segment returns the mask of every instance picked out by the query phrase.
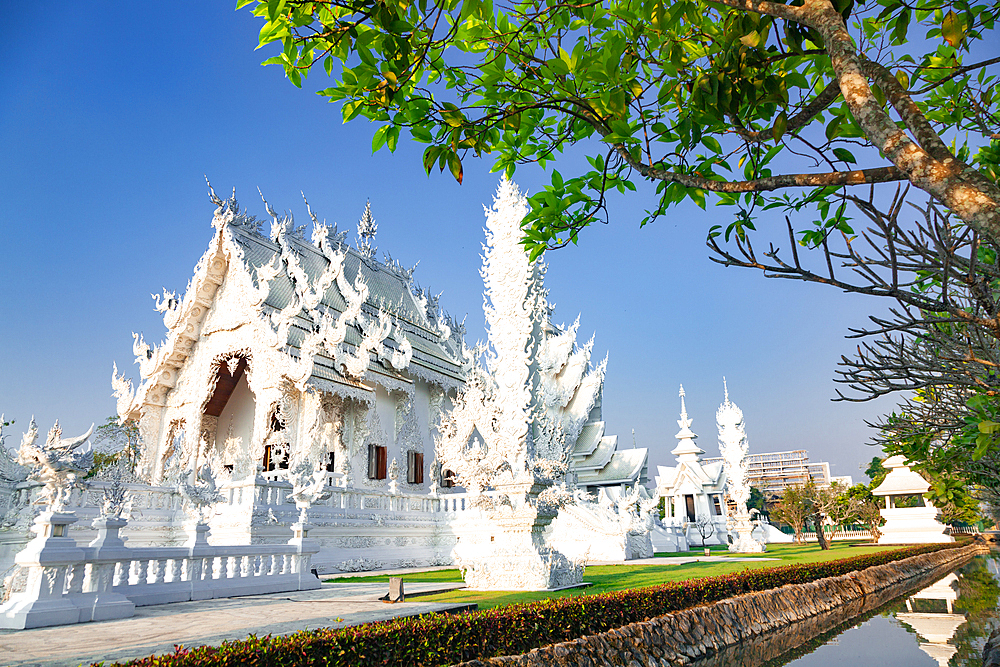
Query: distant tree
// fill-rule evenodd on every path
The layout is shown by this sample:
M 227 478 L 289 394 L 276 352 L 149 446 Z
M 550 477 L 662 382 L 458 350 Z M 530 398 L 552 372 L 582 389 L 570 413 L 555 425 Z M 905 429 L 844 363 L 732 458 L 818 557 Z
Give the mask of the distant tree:
M 867 527 L 872 536 L 872 542 L 877 542 L 881 535 L 880 526 L 885 522 L 880 512 L 881 506 L 872 498 L 860 501 L 857 513 L 858 520 Z
M 758 487 L 751 486 L 750 492 L 750 496 L 747 502 L 747 508 L 748 510 L 756 509 L 760 515 L 766 518 L 769 514 L 767 501 L 762 491 Z
M 704 548 L 706 540 L 715 534 L 715 523 L 712 517 L 706 514 L 698 514 L 694 522 L 695 527 L 701 538 L 701 547 Z
M 659 500 L 657 505 L 659 516 L 661 520 L 665 518 L 666 510 L 665 497 L 661 497 Z
M 829 539 L 836 537 L 837 531 L 846 524 L 856 520 L 860 506 L 860 501 L 850 494 L 850 490 L 843 485 L 835 482 L 828 488 L 816 489 L 814 502 L 818 513 L 822 515 L 821 524 L 825 524 L 828 519 L 833 529 Z
M 871 489 L 879 486 L 888 472 L 884 467 L 882 463 L 883 459 L 877 456 L 873 458 L 864 471 L 864 474 L 869 477 Z
M 800 485 L 793 485 L 785 489 L 778 503 L 771 508 L 771 515 L 779 521 L 789 526 L 794 530 L 796 543 L 804 543 L 803 535 L 805 524 L 811 513 L 811 503 L 804 486 Z
M 130 471 L 134 471 L 140 455 L 140 439 L 138 425 L 133 421 L 120 422 L 118 416 L 112 416 L 107 418 L 103 424 L 95 429 L 93 438 L 94 448 L 94 466 L 87 476 L 94 476 L 110 466 L 120 462 L 126 466 Z
M 813 522 L 818 544 L 822 550 L 829 550 L 830 544 L 825 532 L 825 524 L 828 512 L 837 504 L 837 492 L 832 487 L 820 487 L 811 479 L 802 487 L 808 512 L 807 518 Z

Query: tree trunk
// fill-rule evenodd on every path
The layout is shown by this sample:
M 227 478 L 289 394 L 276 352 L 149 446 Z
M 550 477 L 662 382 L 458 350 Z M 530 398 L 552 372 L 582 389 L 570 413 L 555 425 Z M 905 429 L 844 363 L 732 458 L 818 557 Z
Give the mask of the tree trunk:
M 817 515 L 813 517 L 814 525 L 816 530 L 817 540 L 821 549 L 824 550 L 828 550 L 830 546 L 825 534 L 823 526 L 823 515 Z

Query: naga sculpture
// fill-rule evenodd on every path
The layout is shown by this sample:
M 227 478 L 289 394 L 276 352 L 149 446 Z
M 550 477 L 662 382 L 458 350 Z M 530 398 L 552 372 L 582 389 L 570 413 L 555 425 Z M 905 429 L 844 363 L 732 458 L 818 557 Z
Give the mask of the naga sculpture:
M 37 446 L 38 429 L 33 417 L 28 432 L 24 434 L 17 458 L 17 463 L 32 469 L 31 477 L 44 485 L 40 494 L 50 512 L 59 513 L 64 510 L 74 488 L 86 488 L 83 479 L 94 463 L 93 452 L 89 447 L 84 451 L 79 451 L 93 432 L 94 425 L 83 435 L 73 438 L 62 439 L 62 431 L 57 420 L 50 430 L 44 443 Z
M 177 489 L 183 500 L 182 508 L 186 515 L 196 524 L 206 523 L 208 519 L 207 513 L 214 504 L 223 500 L 224 496 L 218 490 L 212 470 L 212 462 L 207 462 L 198 469 L 197 475 L 192 475 L 188 482 L 178 484 Z

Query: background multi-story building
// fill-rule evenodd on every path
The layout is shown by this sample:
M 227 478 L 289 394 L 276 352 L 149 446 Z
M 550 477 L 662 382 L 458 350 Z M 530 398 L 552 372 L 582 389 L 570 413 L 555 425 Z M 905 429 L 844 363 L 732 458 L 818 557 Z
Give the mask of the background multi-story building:
M 752 454 L 747 454 L 748 472 L 747 476 L 751 486 L 760 489 L 766 496 L 781 495 L 787 487 L 804 484 L 810 480 L 820 486 L 828 486 L 835 480 L 850 485 L 851 477 L 831 478 L 829 462 L 810 462 L 807 450 L 793 450 L 789 451 Z M 721 457 L 703 459 L 704 464 L 723 461 Z

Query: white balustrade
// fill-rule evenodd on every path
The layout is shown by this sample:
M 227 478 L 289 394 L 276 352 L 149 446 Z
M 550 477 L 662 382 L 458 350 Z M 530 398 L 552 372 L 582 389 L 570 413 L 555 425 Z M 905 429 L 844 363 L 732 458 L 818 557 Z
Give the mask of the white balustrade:
M 839 529 L 834 533 L 827 533 L 825 537 L 829 540 L 844 540 L 871 539 L 872 535 L 870 531 L 866 529 L 860 530 L 847 530 Z M 813 530 L 802 534 L 805 541 L 810 542 L 814 542 L 818 541 L 817 535 Z
M 73 515 L 47 512 L 36 520 L 37 537 L 17 557 L 16 562 L 28 570 L 28 583 L 24 592 L 15 594 L 0 609 L 0 627 L 18 629 L 131 617 L 135 606 L 320 588 L 320 582 L 311 572 L 311 558 L 319 549 L 307 537 L 309 526 L 293 524 L 294 537 L 286 545 L 261 545 L 214 546 L 207 543 L 208 525 L 188 526 L 190 539 L 184 546 L 128 548 L 117 534 L 127 521 L 120 519 L 98 519 L 94 523 L 100 534 L 86 547 L 78 547 L 73 539 L 65 536 L 66 527 L 78 520 Z

